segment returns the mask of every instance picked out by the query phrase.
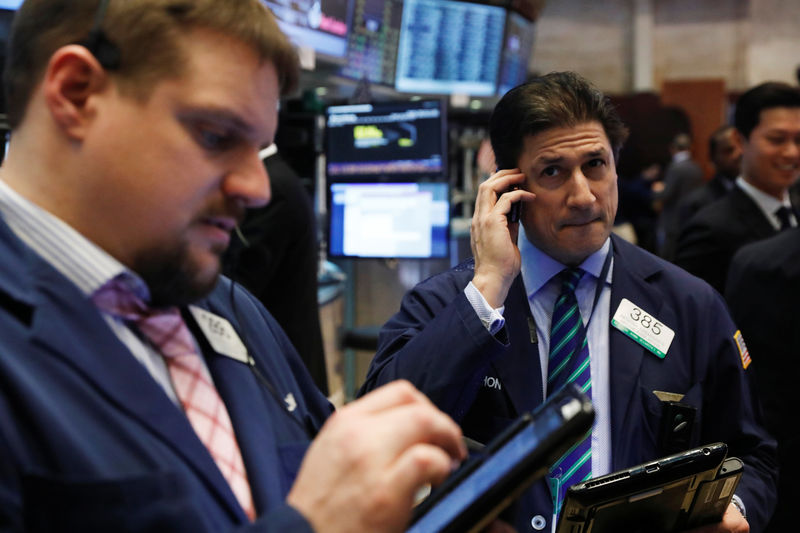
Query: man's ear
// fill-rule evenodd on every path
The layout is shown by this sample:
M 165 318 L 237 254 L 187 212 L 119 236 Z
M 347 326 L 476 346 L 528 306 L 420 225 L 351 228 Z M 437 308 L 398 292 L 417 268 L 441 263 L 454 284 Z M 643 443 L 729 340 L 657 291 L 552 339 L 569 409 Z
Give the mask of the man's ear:
M 747 145 L 748 139 L 744 137 L 744 136 L 738 129 L 734 128 L 734 141 L 738 143 L 739 147 L 742 149 Z
M 46 70 L 42 85 L 45 102 L 54 120 L 68 136 L 78 139 L 83 138 L 86 128 L 97 110 L 91 105 L 90 97 L 108 89 L 109 76 L 93 55 L 81 45 L 67 45 L 57 50 L 51 57 Z

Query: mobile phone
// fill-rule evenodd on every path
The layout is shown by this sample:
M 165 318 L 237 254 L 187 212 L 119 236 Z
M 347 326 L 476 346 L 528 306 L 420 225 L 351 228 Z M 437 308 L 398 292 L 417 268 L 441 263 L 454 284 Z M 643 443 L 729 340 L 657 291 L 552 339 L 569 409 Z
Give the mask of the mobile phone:
M 513 202 L 507 215 L 508 222 L 514 223 L 519 222 L 520 216 L 521 202 Z M 506 191 L 509 192 L 519 189 L 519 186 L 513 185 Z
M 549 467 L 571 446 L 586 434 L 595 418 L 591 402 L 573 383 L 555 394 L 533 412 L 524 414 L 502 433 L 488 444 L 481 455 L 468 460 L 441 485 L 433 490 L 429 496 L 415 508 L 407 533 L 458 532 L 477 532 L 487 525 L 526 488 L 546 473 Z
M 507 214 L 507 218 L 508 222 L 513 223 L 519 222 L 520 216 L 520 211 L 521 207 L 520 202 L 512 202 L 510 210 Z M 514 191 L 519 189 L 519 186 L 513 185 L 507 189 L 506 192 Z M 501 169 L 498 167 L 495 171 L 497 172 Z

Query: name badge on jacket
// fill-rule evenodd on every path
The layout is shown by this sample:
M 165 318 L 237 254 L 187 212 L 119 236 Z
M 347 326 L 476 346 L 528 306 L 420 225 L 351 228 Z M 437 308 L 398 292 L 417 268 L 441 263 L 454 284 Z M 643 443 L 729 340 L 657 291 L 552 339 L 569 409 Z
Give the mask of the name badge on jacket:
M 228 320 L 222 317 L 198 307 L 189 305 L 189 309 L 197 323 L 213 349 L 220 354 L 231 358 L 246 364 L 249 364 L 249 356 L 246 347 Z
M 627 299 L 623 298 L 611 321 L 612 325 L 660 358 L 664 359 L 675 335 L 674 331 L 647 312 Z

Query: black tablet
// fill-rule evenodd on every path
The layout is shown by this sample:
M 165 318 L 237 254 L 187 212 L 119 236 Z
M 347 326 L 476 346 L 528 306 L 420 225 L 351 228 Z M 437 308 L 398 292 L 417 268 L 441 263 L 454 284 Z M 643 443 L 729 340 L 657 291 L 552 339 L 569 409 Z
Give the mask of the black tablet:
M 716 485 L 718 475 L 734 479 L 721 469 L 728 447 L 723 443 L 714 443 L 665 457 L 577 484 L 568 489 L 556 533 L 578 533 L 588 531 L 595 533 L 669 533 L 686 529 L 693 509 L 695 513 L 692 524 L 706 523 L 720 520 L 733 493 L 731 480 L 727 486 L 725 507 L 720 507 L 713 499 L 718 500 L 725 482 L 721 477 Z M 702 491 L 710 505 L 695 506 L 696 498 Z
M 416 533 L 455 532 L 460 533 L 478 531 L 491 521 L 527 487 L 546 472 L 550 465 L 591 428 L 594 414 L 590 400 L 575 385 L 569 385 L 551 397 L 534 412 L 523 415 L 503 433 L 486 446 L 482 454 L 467 461 L 426 499 L 416 507 L 408 531 Z

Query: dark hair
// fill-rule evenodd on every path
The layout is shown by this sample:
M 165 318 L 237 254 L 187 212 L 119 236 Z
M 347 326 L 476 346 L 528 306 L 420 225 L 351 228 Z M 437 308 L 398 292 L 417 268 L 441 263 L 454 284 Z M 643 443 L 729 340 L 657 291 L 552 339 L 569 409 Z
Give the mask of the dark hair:
M 713 160 L 718 147 L 719 142 L 725 133 L 734 128 L 735 127 L 731 125 L 727 124 L 718 128 L 713 132 L 709 138 L 708 144 L 709 154 L 709 158 Z
M 609 140 L 616 159 L 622 146 L 628 135 L 628 131 L 608 99 L 585 79 L 573 72 L 556 72 L 536 77 L 506 93 L 496 106 L 490 119 L 489 126 L 490 139 L 499 168 L 516 168 L 525 138 L 555 127 L 570 127 L 589 122 L 597 121 L 601 124 Z
M 782 82 L 767 82 L 749 89 L 740 96 L 736 103 L 734 118 L 734 124 L 738 131 L 747 139 L 751 133 L 759 124 L 761 112 L 765 110 L 778 107 L 795 108 L 800 108 L 800 89 Z
M 253 48 L 261 60 L 274 63 L 283 93 L 290 91 L 296 86 L 298 75 L 296 54 L 269 11 L 259 0 L 219 1 L 215 0 L 111 0 L 100 24 L 103 33 L 118 51 L 119 63 L 108 73 L 118 81 L 121 91 L 141 99 L 146 98 L 157 81 L 179 76 L 185 71 L 187 45 L 180 40 L 187 32 L 197 28 L 209 29 L 238 40 Z M 16 14 L 12 26 L 4 75 L 4 82 L 9 122 L 12 128 L 19 125 L 36 86 L 41 80 L 52 53 L 68 44 L 87 42 L 101 0 L 26 0 Z
M 675 150 L 681 151 L 690 150 L 692 143 L 692 139 L 689 133 L 682 132 L 677 134 L 676 134 L 672 141 L 670 146 Z

